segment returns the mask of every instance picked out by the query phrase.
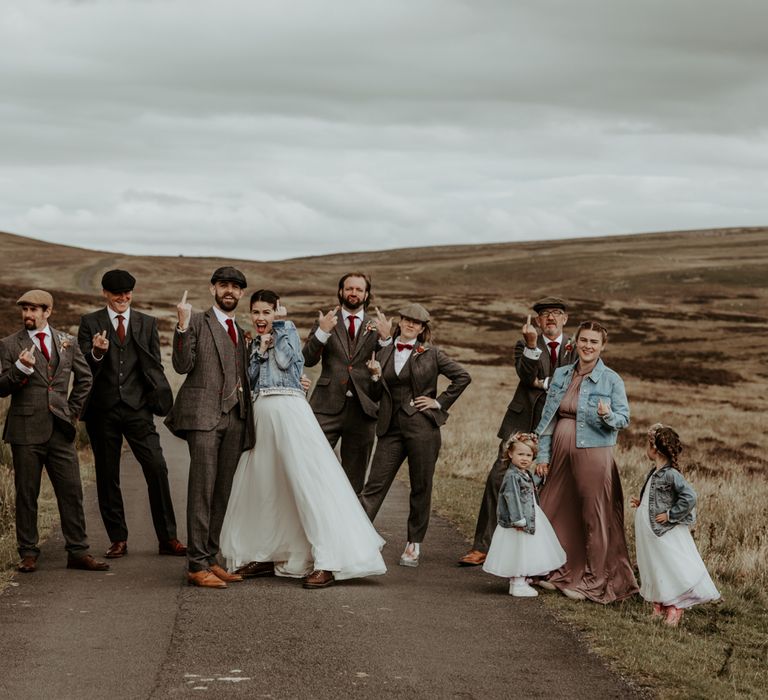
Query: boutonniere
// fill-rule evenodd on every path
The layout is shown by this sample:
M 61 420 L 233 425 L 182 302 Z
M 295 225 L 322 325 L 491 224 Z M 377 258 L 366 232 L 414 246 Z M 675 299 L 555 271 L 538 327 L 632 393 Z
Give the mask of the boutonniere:
M 63 333 L 59 333 L 57 337 L 59 346 L 61 350 L 65 350 L 70 346 L 72 341 L 74 337 L 68 334 Z
M 415 350 L 416 354 L 421 354 L 425 352 L 425 351 L 429 349 L 429 347 L 427 344 L 423 344 L 418 346 Z
M 246 331 L 244 334 L 244 336 L 247 346 L 248 344 L 249 347 L 253 340 L 253 337 L 250 331 Z
M 377 329 L 375 322 L 369 320 L 366 324 L 364 328 L 364 333 L 368 333 Z
M 564 353 L 568 353 L 572 352 L 573 348 L 573 345 L 570 339 L 569 341 L 567 341 L 564 347 Z

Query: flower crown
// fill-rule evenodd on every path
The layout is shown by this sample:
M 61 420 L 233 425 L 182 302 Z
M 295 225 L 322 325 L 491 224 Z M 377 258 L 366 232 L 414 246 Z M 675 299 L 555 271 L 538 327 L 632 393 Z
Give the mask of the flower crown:
M 538 445 L 538 436 L 534 433 L 529 433 L 517 432 L 510 437 L 507 441 L 505 445 L 505 449 L 507 450 L 511 447 L 513 443 L 518 442 L 530 442 L 534 444 L 534 445 Z

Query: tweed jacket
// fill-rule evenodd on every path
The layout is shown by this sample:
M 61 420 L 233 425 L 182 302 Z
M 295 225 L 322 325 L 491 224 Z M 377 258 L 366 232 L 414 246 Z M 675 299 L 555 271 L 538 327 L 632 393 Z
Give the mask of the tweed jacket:
M 648 474 L 640 493 L 640 501 L 645 490 L 649 487 L 649 515 L 651 528 L 656 536 L 661 536 L 677 525 L 681 524 L 689 527 L 695 525 L 697 496 L 692 486 L 682 475 L 678 470 L 669 465 L 665 465 L 659 469 L 652 468 Z M 661 513 L 666 513 L 669 520 L 665 523 L 657 523 L 654 518 Z
M 0 340 L 0 396 L 12 396 L 2 438 L 9 443 L 21 445 L 33 445 L 44 444 L 50 439 L 55 419 L 69 438 L 74 441 L 76 433 L 76 425 L 92 385 L 92 374 L 74 336 L 59 331 L 48 325 L 58 358 L 58 363 L 49 375 L 46 360 L 40 351 L 35 349 L 35 364 L 33 373 L 28 375 L 21 371 L 15 364 L 21 351 L 34 345 L 25 329 Z M 74 380 L 70 392 L 70 381 L 73 376 Z
M 302 349 L 305 366 L 312 367 L 322 360 L 322 370 L 310 398 L 310 405 L 315 413 L 334 415 L 339 413 L 345 408 L 346 394 L 351 384 L 365 414 L 374 420 L 378 413 L 377 401 L 371 397 L 375 390 L 366 363 L 378 348 L 378 335 L 374 324 L 376 320 L 365 313 L 362 325 L 353 344 L 350 339 L 341 310 L 337 312 L 338 321 L 325 345 L 315 337 L 319 325 L 316 321 Z
M 552 365 L 546 337 L 540 334 L 537 340 L 537 348 L 542 351 L 538 359 L 534 360 L 524 355 L 525 343 L 520 339 L 516 344 L 514 350 L 515 365 L 519 382 L 497 434 L 501 440 L 506 440 L 515 432 L 532 432 L 539 422 L 547 394 L 546 390 L 536 387 L 533 382 L 537 379 L 542 380 L 553 375 L 555 369 Z M 573 344 L 565 335 L 558 351 L 558 367 L 571 364 L 577 357 Z
M 236 323 L 238 342 L 236 349 L 240 374 L 234 381 L 232 387 L 226 385 L 225 359 L 230 348 L 223 343 L 231 343 L 228 336 L 213 332 L 219 322 L 212 308 L 204 312 L 194 313 L 185 332 L 175 331 L 173 342 L 172 363 L 177 373 L 187 375 L 178 393 L 172 409 L 165 421 L 166 426 L 178 437 L 184 438 L 188 431 L 212 431 L 219 422 L 224 411 L 222 402 L 233 391 L 237 392 L 240 417 L 246 420 L 244 450 L 250 449 L 255 444 L 255 432 L 251 414 L 250 388 L 247 374 L 249 348 L 242 328 Z
M 161 357 L 159 336 L 156 319 L 131 307 L 127 332 L 135 346 L 139 364 L 145 385 L 144 395 L 136 398 L 156 415 L 165 416 L 171 409 L 173 401 L 172 391 L 164 373 Z M 102 371 L 106 364 L 105 360 L 97 361 L 92 354 L 92 338 L 104 330 L 110 336 L 114 331 L 107 309 L 103 309 L 82 316 L 78 334 L 78 343 L 90 367 L 94 377 L 94 387 L 86 405 L 84 417 L 88 419 L 89 415 L 102 409 L 100 395 L 110 389 L 110 381 Z M 111 343 L 107 353 L 113 354 L 120 352 L 115 343 Z
M 377 427 L 377 436 L 381 437 L 387 432 L 394 412 L 399 408 L 410 416 L 420 412 L 412 403 L 414 398 L 421 396 L 436 398 L 442 409 L 429 409 L 422 413 L 438 428 L 448 420 L 448 410 L 451 406 L 471 382 L 470 374 L 457 362 L 453 361 L 438 347 L 416 341 L 410 356 L 401 373 L 406 372 L 410 385 L 410 392 L 402 406 L 394 406 L 391 392 L 384 379 L 374 383 L 374 397 L 380 397 L 379 413 Z M 395 342 L 378 351 L 377 358 L 383 371 L 388 363 L 394 363 Z M 451 380 L 449 385 L 438 397 L 437 392 L 438 378 L 441 374 Z

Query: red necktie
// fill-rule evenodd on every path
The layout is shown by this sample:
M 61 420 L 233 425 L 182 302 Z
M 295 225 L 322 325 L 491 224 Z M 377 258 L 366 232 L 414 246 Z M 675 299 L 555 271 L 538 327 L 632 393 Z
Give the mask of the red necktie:
M 47 362 L 50 362 L 50 354 L 47 348 L 45 340 L 47 335 L 43 332 L 41 332 L 36 334 L 37 339 L 38 337 L 41 352 L 45 358 Z
M 351 315 L 348 317 L 349 325 L 349 330 L 348 328 L 350 339 L 355 340 L 355 326 L 356 316 Z
M 410 350 L 412 350 L 413 346 L 412 344 L 396 343 L 396 347 L 397 351 Z
M 124 322 L 124 318 L 121 314 L 116 316 L 118 323 L 118 325 L 116 330 L 118 338 L 121 344 L 124 342 L 126 334 L 125 329 Z
M 233 343 L 237 346 L 237 334 L 235 329 L 233 319 L 227 319 L 226 321 L 228 333 Z
M 559 344 L 555 341 L 551 341 L 547 343 L 550 349 L 550 357 L 552 369 L 556 368 L 558 360 L 557 349 Z

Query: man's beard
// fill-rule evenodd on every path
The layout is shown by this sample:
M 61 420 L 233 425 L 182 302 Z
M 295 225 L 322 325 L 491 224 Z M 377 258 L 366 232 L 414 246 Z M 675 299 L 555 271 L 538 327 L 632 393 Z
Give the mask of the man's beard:
M 351 311 L 356 311 L 365 304 L 365 299 L 359 299 L 355 302 L 351 302 L 347 297 L 342 297 L 342 305 L 346 308 Z
M 216 303 L 219 308 L 227 312 L 235 310 L 237 306 L 239 301 L 237 298 L 220 296 L 217 294 L 215 298 Z
M 26 330 L 33 330 L 37 328 L 36 323 L 34 319 L 28 319 L 24 320 L 24 325 Z

